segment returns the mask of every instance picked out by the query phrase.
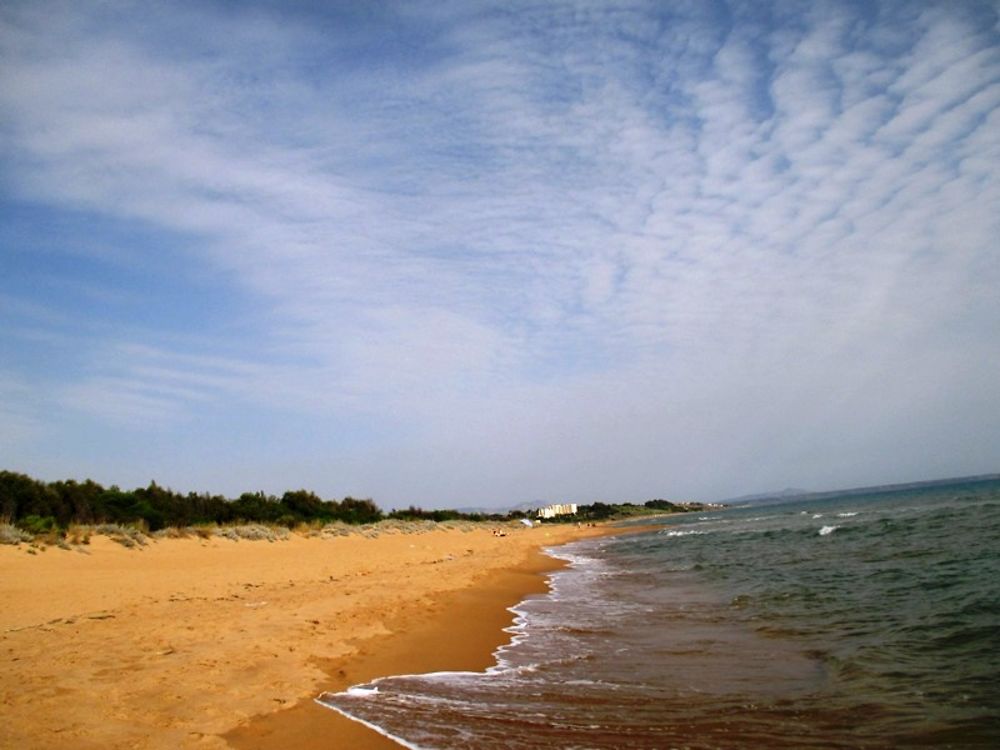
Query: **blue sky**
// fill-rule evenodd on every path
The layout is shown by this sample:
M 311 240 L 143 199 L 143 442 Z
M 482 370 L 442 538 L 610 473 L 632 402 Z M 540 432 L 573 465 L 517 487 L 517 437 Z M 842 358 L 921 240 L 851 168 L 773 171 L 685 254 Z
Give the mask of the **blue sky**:
M 6 2 L 0 13 L 0 465 L 46 479 L 73 478 L 224 493 L 308 487 L 327 497 L 371 496 L 383 506 L 491 506 L 535 500 L 713 499 L 792 485 L 818 489 L 1000 471 L 1000 4 L 957 2 L 127 3 Z

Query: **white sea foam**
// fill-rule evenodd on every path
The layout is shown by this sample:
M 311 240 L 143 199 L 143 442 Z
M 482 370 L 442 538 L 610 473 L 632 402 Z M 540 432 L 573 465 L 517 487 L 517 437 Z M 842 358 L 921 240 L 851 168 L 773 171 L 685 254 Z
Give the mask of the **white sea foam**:
M 365 726 L 379 734 L 397 743 L 408 750 L 431 750 L 430 748 L 426 748 L 408 741 L 396 735 L 390 733 L 381 727 L 364 719 L 358 717 L 336 706 L 323 701 L 323 697 L 327 695 L 333 696 L 333 694 L 324 693 L 314 700 L 319 704 Z
M 539 669 L 541 665 L 537 663 L 531 663 L 529 664 L 521 665 L 509 670 L 515 674 L 527 674 L 536 673 Z
M 709 533 L 705 531 L 695 530 L 672 530 L 670 531 L 664 531 L 658 532 L 660 535 L 668 537 L 680 537 L 694 535 L 703 535 Z
M 529 597 L 508 610 L 514 614 L 514 622 L 505 629 L 511 639 L 494 652 L 494 664 L 481 672 L 437 672 L 419 675 L 395 675 L 352 687 L 339 694 L 325 693 L 317 699 L 320 704 L 366 726 L 410 750 L 429 750 L 417 731 L 417 742 L 406 740 L 377 724 L 354 715 L 353 706 L 364 717 L 387 695 L 391 695 L 390 702 L 398 707 L 411 702 L 422 710 L 435 708 L 435 704 L 448 705 L 456 702 L 454 698 L 426 693 L 418 688 L 411 696 L 412 686 L 404 682 L 397 687 L 396 680 L 416 679 L 424 683 L 458 683 L 457 690 L 463 691 L 462 683 L 487 676 L 497 684 L 516 684 L 518 680 L 548 668 L 549 663 L 544 657 L 544 648 L 529 649 L 523 652 L 522 646 L 529 638 L 529 632 L 544 646 L 551 630 L 560 623 L 550 610 L 551 604 L 563 598 L 579 599 L 581 590 L 589 589 L 594 583 L 622 573 L 599 557 L 592 555 L 603 546 L 590 542 L 583 542 L 544 550 L 549 556 L 569 562 L 568 567 L 548 575 L 549 592 L 542 597 Z M 603 614 L 611 616 L 620 608 L 623 614 L 634 615 L 633 609 L 647 614 L 647 609 L 636 605 L 624 606 L 604 608 Z M 340 700 L 343 708 L 336 705 Z M 586 658 L 582 655 L 572 659 Z
M 379 691 L 377 686 L 361 685 L 351 686 L 345 691 L 347 695 L 354 697 L 369 697 L 377 694 Z
M 553 555 L 570 557 L 574 565 L 556 572 L 556 596 L 530 596 L 513 609 L 516 624 L 506 630 L 511 643 L 499 652 L 497 666 L 480 673 L 441 673 L 435 678 L 370 683 L 359 688 L 381 687 L 378 695 L 329 697 L 348 716 L 355 712 L 385 737 L 407 736 L 408 748 L 525 747 L 621 747 L 613 739 L 634 732 L 636 746 L 668 746 L 672 726 L 685 722 L 711 736 L 726 699 L 718 699 L 711 675 L 722 674 L 724 689 L 747 703 L 758 698 L 758 686 L 771 662 L 776 663 L 775 679 L 768 679 L 760 705 L 765 712 L 788 694 L 791 709 L 799 710 L 798 695 L 811 696 L 824 677 L 810 658 L 802 666 L 804 691 L 799 690 L 799 670 L 774 657 L 772 640 L 763 643 L 760 654 L 742 632 L 726 635 L 730 619 L 727 603 L 698 585 L 699 576 L 673 575 L 705 559 L 704 569 L 712 570 L 711 550 L 722 564 L 742 561 L 728 580 L 751 592 L 774 558 L 762 553 L 797 550 L 810 533 L 821 537 L 802 564 L 823 561 L 824 571 L 854 555 L 854 544 L 869 550 L 872 537 L 860 519 L 894 518 L 901 513 L 892 504 L 853 513 L 840 504 L 817 514 L 827 525 L 811 522 L 816 509 L 799 516 L 797 510 L 750 526 L 742 517 L 727 527 L 704 523 L 659 527 L 660 536 L 647 535 L 630 548 L 623 542 L 575 544 Z M 848 568 L 846 575 L 816 577 L 813 590 L 833 601 L 853 588 L 857 571 Z M 782 612 L 811 631 L 824 609 L 801 607 L 794 598 Z M 891 631 L 860 628 L 844 637 L 863 646 L 874 638 L 881 648 Z M 667 690 L 686 695 L 680 714 L 671 713 L 674 703 L 656 699 Z M 845 686 L 832 694 L 852 707 L 854 682 L 845 678 Z M 660 669 L 653 654 L 679 660 L 685 670 Z M 940 528 L 902 525 L 892 533 L 941 533 Z M 697 529 L 717 540 L 665 539 L 667 535 L 688 535 Z M 712 648 L 705 648 L 699 633 L 686 626 L 709 625 Z M 847 729 L 844 736 L 830 735 L 831 745 L 858 739 Z M 879 708 L 884 703 L 866 684 L 862 692 Z M 749 594 L 744 608 L 733 598 L 731 606 L 759 613 Z M 939 685 L 943 669 L 935 668 L 926 684 Z M 641 701 L 655 707 L 646 713 L 628 710 Z M 919 722 L 926 712 L 915 700 L 912 717 Z M 601 574 L 627 568 L 625 578 L 608 578 Z M 888 609 L 883 615 L 891 626 L 896 612 Z M 726 530 L 756 534 L 740 539 Z M 661 627 L 661 623 L 678 621 L 683 627 Z M 955 696 L 962 701 L 961 684 L 955 682 Z M 738 625 L 748 613 L 737 613 L 732 618 Z M 790 691 L 784 690 L 785 678 L 793 680 Z M 727 671 L 713 668 L 719 658 Z M 777 632 L 784 632 L 785 622 L 777 622 Z M 889 693 L 888 709 L 896 710 Z M 743 729 L 734 722 L 732 732 Z
M 818 519 L 823 517 L 822 514 L 820 514 L 816 513 L 818 514 L 813 514 L 812 517 L 814 519 Z

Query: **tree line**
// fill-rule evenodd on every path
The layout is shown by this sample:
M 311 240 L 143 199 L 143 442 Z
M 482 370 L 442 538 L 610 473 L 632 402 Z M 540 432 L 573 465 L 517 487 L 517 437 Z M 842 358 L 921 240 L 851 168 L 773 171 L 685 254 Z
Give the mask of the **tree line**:
M 106 488 L 90 479 L 80 482 L 69 480 L 46 483 L 23 474 L 4 470 L 0 472 L 0 521 L 11 522 L 37 534 L 55 528 L 65 529 L 71 524 L 144 524 L 151 532 L 168 527 L 183 527 L 212 524 L 258 523 L 294 527 L 300 524 L 342 522 L 350 524 L 373 523 L 384 519 L 444 521 L 463 520 L 496 522 L 533 517 L 534 513 L 516 510 L 503 514 L 465 513 L 455 510 L 425 510 L 415 506 L 384 513 L 371 498 L 361 499 L 324 500 L 309 490 L 286 491 L 279 497 L 261 492 L 246 492 L 234 499 L 203 493 L 180 493 L 151 482 L 148 487 L 124 491 L 115 485 Z M 597 503 L 578 505 L 578 514 L 556 517 L 558 522 L 602 521 L 660 512 L 676 512 L 692 509 L 661 500 L 651 500 L 642 505 Z
M 124 491 L 115 485 L 107 488 L 89 479 L 82 482 L 68 480 L 45 483 L 23 474 L 0 470 L 0 518 L 16 524 L 37 527 L 29 530 L 43 530 L 47 527 L 64 528 L 73 523 L 84 524 L 112 523 L 123 524 L 144 523 L 152 532 L 169 526 L 182 527 L 204 524 L 263 523 L 292 527 L 301 523 L 340 521 L 353 524 L 373 523 L 387 516 L 371 499 L 324 500 L 309 490 L 287 491 L 280 497 L 259 492 L 245 492 L 234 500 L 218 495 L 191 493 L 183 494 L 160 486 L 154 481 L 144 488 Z

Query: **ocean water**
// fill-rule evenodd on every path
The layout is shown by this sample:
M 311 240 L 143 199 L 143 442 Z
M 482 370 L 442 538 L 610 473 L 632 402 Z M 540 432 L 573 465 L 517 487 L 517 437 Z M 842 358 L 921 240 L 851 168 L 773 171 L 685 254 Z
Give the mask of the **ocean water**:
M 496 653 L 497 665 L 486 672 L 394 676 L 320 698 L 320 703 L 366 723 L 410 748 L 793 748 L 1000 747 L 1000 481 L 979 481 L 905 491 L 828 497 L 823 500 L 665 517 L 654 532 L 579 542 L 549 551 L 571 564 L 551 577 L 551 593 L 518 604 L 511 643 Z

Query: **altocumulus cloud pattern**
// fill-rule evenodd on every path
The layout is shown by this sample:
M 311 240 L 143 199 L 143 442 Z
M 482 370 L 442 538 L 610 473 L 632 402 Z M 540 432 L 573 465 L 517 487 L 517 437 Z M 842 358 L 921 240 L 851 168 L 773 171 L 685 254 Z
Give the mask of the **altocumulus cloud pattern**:
M 227 492 L 309 486 L 329 495 L 371 494 L 384 504 L 487 505 L 541 498 L 575 500 L 692 496 L 705 499 L 794 484 L 823 488 L 996 470 L 999 456 L 1000 268 L 1000 51 L 996 2 L 390 3 L 308 4 L 6 2 L 0 10 L 0 444 L 9 467 L 49 478 L 72 476 Z

